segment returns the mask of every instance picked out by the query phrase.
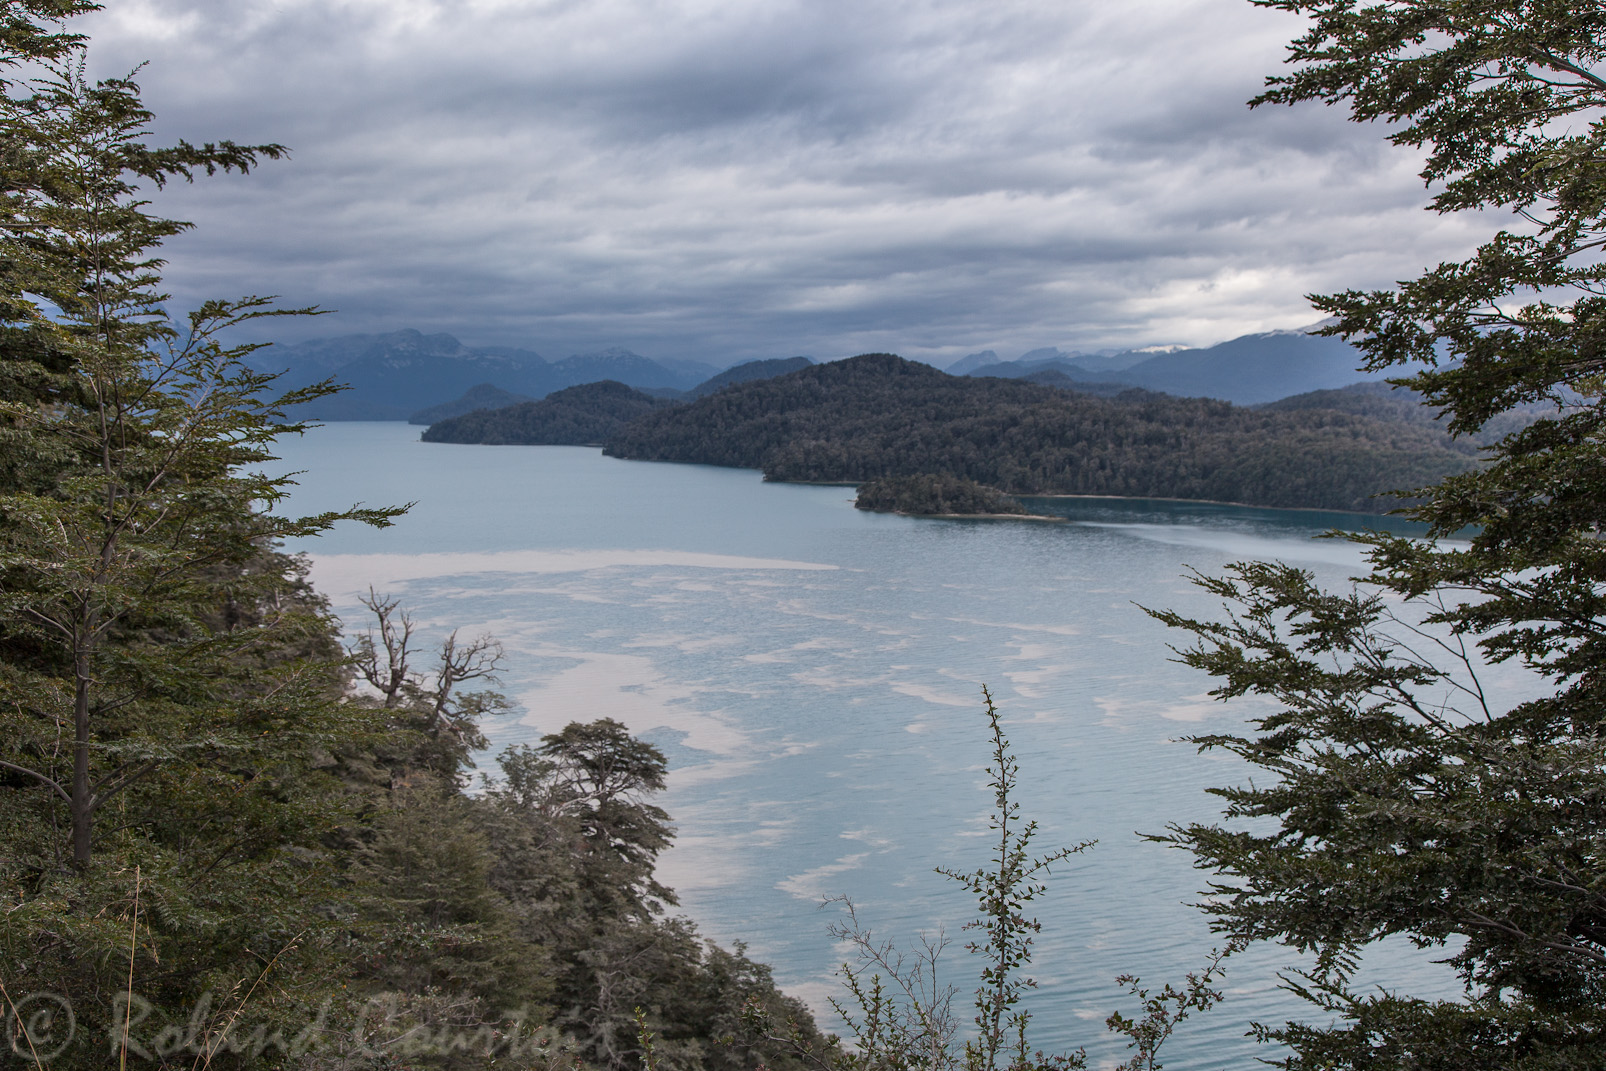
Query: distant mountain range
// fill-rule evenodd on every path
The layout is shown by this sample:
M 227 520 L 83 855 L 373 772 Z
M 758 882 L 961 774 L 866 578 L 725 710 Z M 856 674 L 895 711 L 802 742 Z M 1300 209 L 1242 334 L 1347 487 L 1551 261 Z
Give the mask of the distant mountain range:
M 1048 366 L 1057 363 L 1064 363 L 1086 372 L 1099 373 L 1122 369 L 1150 359 L 1158 354 L 1171 352 L 1184 348 L 1179 346 L 1157 346 L 1139 349 L 1088 354 L 1048 347 L 1031 350 L 1012 362 L 1004 362 L 993 349 L 970 354 L 945 368 L 952 375 L 966 375 L 993 365 L 1014 364 Z
M 283 386 L 296 387 L 332 377 L 350 389 L 299 408 L 294 417 L 323 420 L 408 420 L 426 424 L 477 410 L 542 399 L 556 390 L 609 379 L 663 398 L 698 398 L 732 384 L 790 373 L 813 363 L 806 357 L 751 361 L 724 370 L 700 361 L 651 359 L 617 347 L 550 361 L 534 351 L 510 347 L 468 347 L 449 334 L 429 334 L 409 329 L 383 334 L 344 336 L 266 348 L 252 356 L 258 370 L 284 372 Z M 1088 355 L 1041 347 L 1006 363 L 992 350 L 969 355 L 950 366 L 949 374 L 1025 379 L 1107 395 L 1135 386 L 1183 397 L 1212 397 L 1245 406 L 1382 377 L 1357 372 L 1361 355 L 1344 341 L 1293 330 L 1244 336 L 1203 350 L 1160 347 Z
M 1027 378 L 1048 371 L 1059 372 L 1075 383 L 1133 386 L 1183 397 L 1211 397 L 1243 405 L 1254 405 L 1313 391 L 1334 389 L 1361 381 L 1382 379 L 1384 374 L 1358 372 L 1362 355 L 1345 341 L 1296 330 L 1247 335 L 1204 349 L 1151 348 L 1099 355 L 1069 354 L 1052 348 L 1035 350 L 1012 362 L 999 361 L 992 351 L 969 355 L 949 367 L 950 374 L 1006 378 Z
M 618 347 L 549 361 L 534 351 L 505 347 L 467 347 L 450 334 L 425 334 L 409 329 L 379 335 L 352 335 L 270 347 L 252 355 L 257 370 L 284 373 L 280 385 L 293 388 L 331 377 L 349 387 L 341 393 L 298 407 L 294 417 L 323 420 L 403 420 L 482 386 L 535 400 L 567 387 L 610 379 L 641 389 L 688 391 L 721 372 L 716 366 L 693 361 L 650 359 Z

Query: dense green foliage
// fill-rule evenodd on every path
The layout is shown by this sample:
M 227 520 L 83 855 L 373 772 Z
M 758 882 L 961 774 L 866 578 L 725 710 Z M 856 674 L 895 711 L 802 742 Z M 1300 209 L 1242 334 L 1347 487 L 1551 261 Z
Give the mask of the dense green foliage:
M 1109 400 L 1013 380 L 949 376 L 925 365 L 880 353 L 822 365 L 761 382 L 734 386 L 702 400 L 639 418 L 606 444 L 612 456 L 761 468 L 769 480 L 859 482 L 880 477 L 942 472 L 1018 494 L 1076 494 L 1203 499 L 1273 506 L 1376 510 L 1375 493 L 1418 485 L 1469 468 L 1473 462 L 1429 428 L 1322 410 L 1284 413 L 1244 409 L 1220 402 L 1134 392 Z
M 859 486 L 855 502 L 856 509 L 924 515 L 993 514 L 998 515 L 1024 515 L 1027 511 L 1017 500 L 996 490 L 959 477 L 925 474 L 904 477 L 890 477 L 871 480 Z
M 541 400 L 493 409 L 484 409 L 438 421 L 424 431 L 422 441 L 445 443 L 475 443 L 491 445 L 596 445 L 605 442 L 631 421 L 650 412 L 676 404 L 668 400 L 652 397 L 616 381 L 607 380 L 559 390 Z
M 1606 409 L 1601 401 L 1606 276 L 1596 251 L 1606 235 L 1606 73 L 1606 13 L 1596 6 L 1523 1 L 1355 3 L 1351 0 L 1256 0 L 1312 19 L 1291 50 L 1292 73 L 1273 79 L 1262 101 L 1343 103 L 1357 120 L 1390 120 L 1395 143 L 1423 149 L 1436 211 L 1510 208 L 1520 217 L 1462 262 L 1442 264 L 1394 290 L 1316 298 L 1377 367 L 1411 366 L 1410 385 L 1468 435 L 1533 404 L 1549 412 L 1502 440 L 1490 464 L 1429 487 L 1411 515 L 1432 527 L 1426 540 L 1367 534 L 1372 569 L 1356 588 L 1329 594 L 1298 569 L 1252 562 L 1200 583 L 1226 601 L 1229 617 L 1216 621 L 1159 615 L 1197 637 L 1182 659 L 1219 677 L 1218 696 L 1260 695 L 1275 703 L 1248 733 L 1205 737 L 1258 768 L 1252 783 L 1220 792 L 1243 825 L 1179 827 L 1173 837 L 1217 873 L 1208 907 L 1220 928 L 1246 940 L 1278 941 L 1316 956 L 1298 990 L 1316 1004 L 1315 1022 L 1265 1026 L 1263 1035 L 1289 1045 L 1289 1068 L 1547 1069 L 1606 1068 L 1606 675 Z M 1368 945 L 1394 934 L 1451 965 L 1466 989 L 1460 1000 L 1357 987 L 1353 965 Z M 1527 668 L 1532 682 L 1525 700 L 1497 703 L 1479 680 L 1485 660 Z
M 500 758 L 501 776 L 476 796 L 464 792 L 481 720 L 506 708 L 501 696 L 463 686 L 495 675 L 497 645 L 448 637 L 431 665 L 419 667 L 412 625 L 390 601 L 373 598 L 374 628 L 347 657 L 333 617 L 277 543 L 349 518 L 384 525 L 395 510 L 359 510 L 298 519 L 281 515 L 288 480 L 264 475 L 277 436 L 298 431 L 281 413 L 328 390 L 317 385 L 270 400 L 275 385 L 216 335 L 276 311 L 260 299 L 208 304 L 177 327 L 165 316 L 155 247 L 186 225 L 148 215 L 139 187 L 222 168 L 248 170 L 279 146 L 147 146 L 148 115 L 131 81 L 85 82 L 79 42 L 43 21 L 91 6 L 50 0 L 0 0 L 0 70 L 35 64 L 0 97 L 0 772 L 0 1016 L 9 1057 L 29 1066 L 481 1067 L 584 1062 L 614 1069 L 640 1065 L 637 1016 L 658 1034 L 664 1068 L 790 1068 L 786 1053 L 742 1030 L 742 1009 L 756 1006 L 812 1035 L 806 1013 L 776 992 L 764 967 L 704 943 L 686 921 L 665 916 L 673 897 L 651 875 L 672 830 L 650 796 L 663 785 L 664 758 L 608 721 L 574 726 Z
M 258 974 L 270 959 L 291 967 L 312 953 L 329 869 L 306 857 L 334 819 L 328 783 L 310 756 L 335 734 L 362 735 L 367 720 L 340 707 L 333 675 L 307 668 L 330 651 L 330 631 L 292 563 L 272 553 L 273 540 L 324 528 L 334 517 L 287 519 L 273 512 L 285 484 L 256 472 L 278 430 L 278 408 L 258 400 L 264 385 L 214 333 L 271 312 L 256 300 L 206 305 L 182 329 L 167 322 L 150 249 L 184 227 L 143 213 L 136 186 L 219 169 L 246 169 L 281 150 L 224 143 L 155 149 L 142 141 L 149 117 L 128 81 L 88 84 L 59 38 L 0 100 L 5 155 L 0 223 L 0 434 L 6 466 L 0 492 L 0 821 L 6 847 L 0 866 L 7 904 L 0 944 L 10 1019 L 19 1022 L 15 1000 L 41 990 L 71 997 L 80 1033 L 97 1041 L 90 1062 L 102 1064 L 118 1013 L 131 1020 L 129 973 L 145 1000 L 193 1005 Z M 288 979 L 261 997 L 263 1020 L 279 1023 L 322 988 Z M 24 28 L 32 14 L 58 15 L 84 5 L 10 3 L 4 6 L 9 47 L 35 48 Z

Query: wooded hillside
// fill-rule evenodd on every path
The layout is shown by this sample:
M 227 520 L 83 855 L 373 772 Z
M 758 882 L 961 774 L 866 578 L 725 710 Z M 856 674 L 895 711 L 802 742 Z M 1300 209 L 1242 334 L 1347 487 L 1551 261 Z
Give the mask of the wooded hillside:
M 1415 489 L 1474 466 L 1473 448 L 1453 441 L 1431 426 L 1324 409 L 1254 410 L 1206 399 L 1180 398 L 1134 390 L 1108 399 L 1026 382 L 950 376 L 928 366 L 886 354 L 870 354 L 728 389 L 697 402 L 645 415 L 619 432 L 605 447 L 611 456 L 760 468 L 769 480 L 859 482 L 879 477 L 937 473 L 959 476 L 1014 494 L 1081 494 L 1214 500 L 1268 506 L 1375 511 L 1388 505 L 1371 497 L 1381 489 Z
M 655 398 L 616 381 L 609 380 L 562 389 L 540 400 L 493 409 L 481 409 L 431 424 L 420 437 L 425 442 L 540 445 L 596 445 L 605 442 L 633 419 L 676 403 L 666 399 Z

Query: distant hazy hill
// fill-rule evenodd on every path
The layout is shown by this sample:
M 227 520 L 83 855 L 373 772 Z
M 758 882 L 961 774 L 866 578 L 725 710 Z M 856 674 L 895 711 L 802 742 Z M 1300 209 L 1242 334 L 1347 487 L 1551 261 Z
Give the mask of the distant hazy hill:
M 302 407 L 294 416 L 327 420 L 403 420 L 424 409 L 458 397 L 479 384 L 536 399 L 569 386 L 611 379 L 638 387 L 689 390 L 717 371 L 713 366 L 686 361 L 660 363 L 622 349 L 609 349 L 550 362 L 532 351 L 503 347 L 468 347 L 447 334 L 426 335 L 411 329 L 378 335 L 353 335 L 271 347 L 253 354 L 253 364 L 261 370 L 285 372 L 283 385 L 297 386 L 332 377 L 351 389 Z
M 1385 382 L 1367 382 L 1336 389 L 1316 391 L 1280 399 L 1259 407 L 1271 411 L 1293 411 L 1307 409 L 1331 409 L 1381 419 L 1400 420 L 1441 429 L 1444 423 L 1436 408 L 1422 404 L 1422 396 L 1406 388 L 1393 386 Z M 1527 403 L 1517 405 L 1499 414 L 1475 434 L 1454 441 L 1453 449 L 1475 454 L 1482 446 L 1528 426 L 1541 417 L 1556 412 L 1550 403 Z
M 550 365 L 551 374 L 564 386 L 569 386 L 611 380 L 634 387 L 655 387 L 688 390 L 717 370 L 711 366 L 678 361 L 681 368 L 675 369 L 622 348 L 611 348 L 565 358 Z
M 1137 351 L 1092 357 L 1049 350 L 1034 351 L 1013 362 L 993 362 L 962 369 L 970 374 L 997 377 L 1022 377 L 1046 370 L 1057 370 L 1079 382 L 1118 383 L 1181 396 L 1217 398 L 1243 405 L 1264 403 L 1297 394 L 1341 387 L 1370 378 L 1382 378 L 1357 371 L 1361 360 L 1358 351 L 1341 339 L 1308 334 L 1302 331 L 1281 331 L 1244 336 L 1204 349 L 1183 349 L 1153 354 Z M 972 358 L 967 358 L 954 366 L 956 370 Z
M 476 353 L 448 334 L 425 335 L 416 330 L 406 329 L 385 334 L 366 334 L 348 335 L 273 346 L 257 351 L 251 359 L 259 368 L 315 378 L 329 375 L 339 368 L 365 358 L 416 356 L 469 357 Z M 524 355 L 544 364 L 538 354 L 512 350 L 498 350 L 504 356 Z
M 952 375 L 975 374 L 1003 374 L 983 370 L 1000 365 L 1007 367 L 1056 365 L 1075 368 L 1095 375 L 1132 366 L 1160 354 L 1174 352 L 1184 347 L 1156 346 L 1134 350 L 1118 351 L 1104 351 L 1094 354 L 1063 351 L 1055 347 L 1043 347 L 1029 351 L 1013 361 L 1004 361 L 993 349 L 971 354 L 948 366 L 946 370 Z
M 1116 381 L 1109 374 L 1089 372 L 1073 361 L 1065 358 L 1028 361 L 1024 359 L 1018 361 L 994 362 L 977 368 L 965 374 L 976 377 L 1005 378 L 1025 378 L 1051 372 L 1066 382 L 1087 383 L 1109 383 L 1129 390 L 1133 384 Z
M 1096 376 L 1126 369 L 1164 354 L 1176 352 L 1184 348 L 1175 346 L 1152 346 L 1139 349 L 1109 353 L 1065 355 L 1064 360 L 1081 370 Z M 1031 358 L 1029 353 L 1021 358 L 1023 362 Z
M 991 349 L 970 354 L 946 367 L 950 375 L 965 375 L 990 365 L 998 364 L 1000 359 L 996 352 Z
M 1048 386 L 1108 397 L 1112 397 L 1136 388 L 1124 384 L 1076 379 L 1061 369 L 1050 367 L 1031 372 L 1017 377 L 1007 377 Z M 990 372 L 985 368 L 976 373 L 979 376 L 987 376 Z
M 846 482 L 929 473 L 963 477 L 1014 494 L 1083 494 L 1204 499 L 1288 507 L 1376 510 L 1370 496 L 1379 489 L 1419 487 L 1473 464 L 1431 426 L 1322 409 L 1254 410 L 1202 398 L 1179 398 L 1132 390 L 1110 399 L 1010 379 L 957 377 L 892 355 L 874 354 L 811 367 L 769 380 L 738 384 L 694 402 L 646 414 L 627 425 L 607 443 L 612 456 L 761 468 L 771 480 Z
M 677 374 L 684 383 L 697 384 L 719 373 L 722 367 L 699 361 L 680 359 L 658 358 L 656 363 Z
M 1350 344 L 1341 339 L 1289 330 L 1240 337 L 1207 349 L 1186 350 L 1160 355 L 1125 369 L 1103 374 L 1105 378 L 1179 395 L 1221 398 L 1239 404 L 1256 404 L 1307 392 L 1341 387 L 1381 375 L 1358 372 L 1361 356 Z
M 421 438 L 427 442 L 452 443 L 543 445 L 600 445 L 630 421 L 662 407 L 677 405 L 674 401 L 651 397 L 617 381 L 603 381 L 571 387 L 553 393 L 544 399 L 493 410 L 481 410 L 437 422 L 426 429 Z
M 1288 412 L 1312 409 L 1330 409 L 1374 418 L 1405 421 L 1426 425 L 1438 425 L 1436 410 L 1423 405 L 1421 395 L 1406 388 L 1397 388 L 1385 382 L 1355 383 L 1342 388 L 1319 390 L 1290 396 L 1258 406 L 1263 410 Z
M 735 365 L 701 383 L 690 392 L 691 397 L 703 397 L 732 384 L 768 378 L 800 370 L 814 364 L 810 358 L 800 356 L 784 359 L 753 360 Z
M 471 388 L 459 398 L 429 407 L 409 415 L 409 423 L 427 425 L 442 420 L 483 409 L 495 409 L 536 400 L 526 395 L 512 393 L 487 383 L 481 383 Z

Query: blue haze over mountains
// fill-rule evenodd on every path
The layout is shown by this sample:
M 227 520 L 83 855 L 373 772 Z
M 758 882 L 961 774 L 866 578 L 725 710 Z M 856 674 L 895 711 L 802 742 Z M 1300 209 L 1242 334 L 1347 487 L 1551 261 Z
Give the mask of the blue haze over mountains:
M 1058 373 L 1071 382 L 1062 385 L 1123 385 L 1176 395 L 1218 398 L 1241 405 L 1257 405 L 1308 392 L 1333 389 L 1369 380 L 1381 380 L 1386 374 L 1357 371 L 1362 355 L 1346 341 L 1296 330 L 1247 335 L 1202 350 L 1164 347 L 1093 355 L 1066 353 L 1050 348 L 1031 351 L 1015 361 L 1001 362 L 991 350 L 968 356 L 949 368 L 950 373 L 1013 378 L 1032 378 L 1042 382 L 1061 382 L 1044 374 Z
M 806 357 L 743 362 L 725 370 L 699 361 L 652 359 L 618 347 L 550 361 L 532 350 L 508 347 L 470 347 L 448 334 L 429 334 L 407 329 L 384 334 L 344 336 L 269 347 L 253 355 L 258 369 L 285 373 L 284 386 L 299 386 L 332 377 L 350 389 L 304 406 L 296 416 L 320 420 L 428 420 L 436 417 L 539 398 L 566 387 L 612 379 L 659 396 L 700 396 L 731 383 L 781 374 L 811 363 Z M 1006 362 L 991 350 L 965 357 L 948 368 L 950 374 L 1023 378 L 1101 394 L 1136 387 L 1182 396 L 1212 397 L 1243 405 L 1255 405 L 1306 392 L 1337 388 L 1383 375 L 1358 372 L 1360 353 L 1340 339 L 1311 335 L 1302 330 L 1247 335 L 1204 349 L 1155 348 L 1089 355 L 1043 347 Z
M 353 335 L 274 346 L 256 352 L 253 363 L 259 370 L 284 373 L 283 385 L 300 386 L 332 377 L 350 389 L 299 408 L 296 417 L 323 420 L 406 420 L 415 412 L 461 396 L 484 383 L 515 395 L 536 399 L 570 386 L 610 379 L 641 389 L 689 390 L 720 372 L 718 367 L 693 361 L 648 359 L 619 347 L 550 361 L 534 351 L 507 347 L 467 347 L 450 334 L 424 334 L 414 329 L 375 335 Z

